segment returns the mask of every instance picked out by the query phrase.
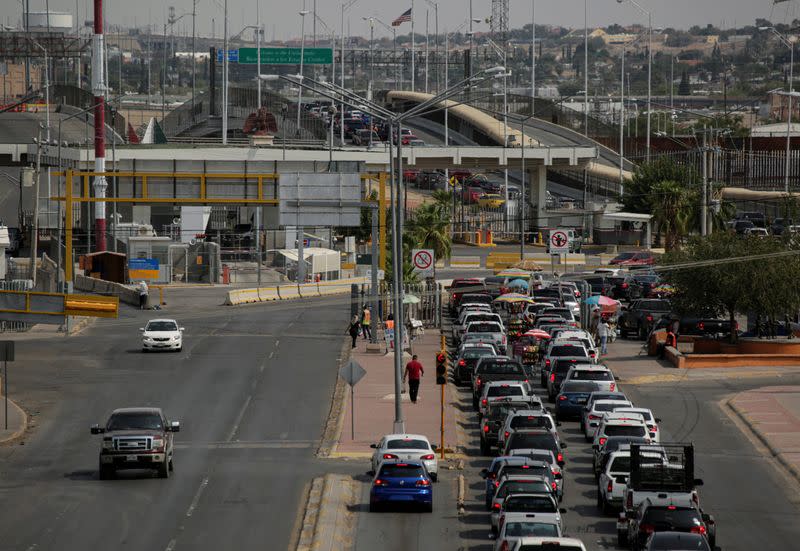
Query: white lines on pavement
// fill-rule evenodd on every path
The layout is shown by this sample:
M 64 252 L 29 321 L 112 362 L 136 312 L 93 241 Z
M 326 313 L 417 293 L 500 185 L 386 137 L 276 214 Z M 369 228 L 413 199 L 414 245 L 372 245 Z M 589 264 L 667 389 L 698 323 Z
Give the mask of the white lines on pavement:
M 203 492 L 207 486 L 209 481 L 208 477 L 205 476 L 197 490 L 193 499 L 186 513 L 186 517 L 191 517 L 198 504 Z
M 280 341 L 278 338 L 275 342 L 275 347 L 278 348 Z
M 236 419 L 234 424 L 226 440 L 229 442 L 233 439 L 235 435 L 238 430 L 246 410 L 250 403 L 253 395 L 248 395 L 239 412 Z
M 175 539 L 170 540 L 170 541 L 165 549 L 165 551 L 173 551 L 177 543 Z
M 274 355 L 274 351 L 271 351 L 269 355 L 269 359 L 272 359 Z
M 175 444 L 174 449 L 199 449 L 218 450 L 241 449 L 306 449 L 318 445 L 318 441 L 306 440 L 270 440 L 266 441 L 245 441 L 223 442 L 193 442 Z

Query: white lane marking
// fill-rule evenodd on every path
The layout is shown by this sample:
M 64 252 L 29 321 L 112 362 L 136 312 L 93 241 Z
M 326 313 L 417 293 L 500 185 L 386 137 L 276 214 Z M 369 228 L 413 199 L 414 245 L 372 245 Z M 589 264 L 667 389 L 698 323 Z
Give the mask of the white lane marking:
M 269 355 L 269 359 L 272 359 L 274 355 L 274 351 L 271 351 Z
M 173 551 L 176 545 L 176 540 L 174 539 L 170 540 L 170 541 L 165 549 L 165 551 Z
M 279 346 L 280 340 L 278 340 L 280 339 L 276 340 L 275 345 L 276 348 Z
M 205 477 L 202 481 L 186 513 L 186 517 L 191 517 L 194 511 L 197 507 L 203 492 L 208 484 L 209 478 Z M 173 544 L 174 540 L 169 543 Z
M 236 419 L 234 424 L 226 440 L 229 442 L 232 440 L 238 430 L 246 410 L 252 398 L 252 395 L 248 395 L 239 412 Z

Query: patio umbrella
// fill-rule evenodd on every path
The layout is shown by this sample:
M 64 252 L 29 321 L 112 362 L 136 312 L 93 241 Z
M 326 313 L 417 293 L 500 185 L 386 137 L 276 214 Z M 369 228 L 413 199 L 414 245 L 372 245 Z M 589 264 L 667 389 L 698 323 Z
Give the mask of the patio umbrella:
M 540 329 L 533 329 L 526 332 L 523 336 L 527 336 L 539 338 L 544 339 L 551 339 L 550 335 L 546 332 Z
M 512 269 L 518 269 L 527 271 L 531 272 L 536 271 L 542 271 L 542 268 L 532 259 L 525 259 L 513 265 Z
M 495 299 L 495 302 L 510 302 L 529 301 L 533 301 L 529 296 L 516 293 L 507 293 Z
M 509 288 L 515 288 L 527 290 L 529 286 L 528 282 L 522 279 L 513 279 L 508 285 Z
M 618 301 L 610 298 L 604 295 L 594 295 L 585 299 L 585 304 L 592 306 L 599 306 L 602 312 L 607 313 L 605 312 L 611 313 L 616 312 L 622 304 Z
M 525 270 L 517 268 L 509 268 L 502 270 L 496 274 L 497 277 L 520 278 L 529 278 L 531 275 L 530 271 Z

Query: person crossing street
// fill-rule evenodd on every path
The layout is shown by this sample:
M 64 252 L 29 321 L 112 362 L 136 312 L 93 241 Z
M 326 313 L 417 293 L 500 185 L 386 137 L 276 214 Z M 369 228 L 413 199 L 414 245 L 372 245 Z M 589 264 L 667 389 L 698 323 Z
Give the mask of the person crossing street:
M 416 404 L 417 401 L 419 388 L 422 376 L 424 375 L 424 369 L 422 365 L 418 360 L 417 354 L 412 356 L 412 360 L 407 363 L 403 377 L 404 384 L 407 378 L 408 379 L 410 399 L 412 403 Z

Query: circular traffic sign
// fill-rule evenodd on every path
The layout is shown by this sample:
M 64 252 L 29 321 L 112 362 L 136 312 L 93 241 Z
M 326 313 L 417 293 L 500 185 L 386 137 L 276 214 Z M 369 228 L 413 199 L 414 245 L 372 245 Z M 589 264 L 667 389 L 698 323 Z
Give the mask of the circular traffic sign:
M 566 233 L 562 231 L 557 231 L 552 233 L 551 238 L 550 236 L 551 245 L 556 248 L 565 248 L 568 244 L 568 237 Z
M 412 261 L 415 268 L 422 270 L 426 270 L 431 267 L 433 260 L 432 256 L 429 252 L 425 250 L 421 250 L 416 253 L 413 257 Z

